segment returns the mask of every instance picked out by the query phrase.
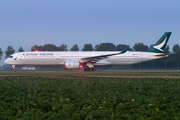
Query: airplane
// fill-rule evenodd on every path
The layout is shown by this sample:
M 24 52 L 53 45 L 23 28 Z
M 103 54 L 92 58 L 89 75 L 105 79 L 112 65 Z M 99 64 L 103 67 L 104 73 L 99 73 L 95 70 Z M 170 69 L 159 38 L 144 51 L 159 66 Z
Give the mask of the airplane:
M 13 54 L 3 62 L 9 65 L 12 65 L 14 71 L 16 71 L 15 66 L 18 65 L 63 65 L 65 69 L 71 69 L 84 68 L 84 71 L 96 71 L 95 67 L 93 66 L 106 65 L 126 65 L 139 63 L 152 60 L 161 58 L 169 56 L 166 54 L 164 54 L 164 50 L 172 32 L 165 32 L 156 43 L 151 46 L 146 52 L 128 51 L 129 48 L 124 49 L 123 51 L 90 51 L 84 52 L 86 51 L 76 52 L 69 52 L 49 51 L 45 51 L 25 52 L 21 52 Z

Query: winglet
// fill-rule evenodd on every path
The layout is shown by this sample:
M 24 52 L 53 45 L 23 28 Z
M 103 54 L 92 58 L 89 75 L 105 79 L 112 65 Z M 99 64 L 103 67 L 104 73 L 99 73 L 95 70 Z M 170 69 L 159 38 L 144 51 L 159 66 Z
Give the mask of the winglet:
M 129 47 L 125 49 L 119 54 L 123 54 L 124 53 L 128 50 L 129 50 Z
M 128 48 L 125 49 L 119 53 L 116 54 L 122 54 L 126 52 L 126 51 L 130 49 Z M 112 55 L 114 55 L 113 53 Z

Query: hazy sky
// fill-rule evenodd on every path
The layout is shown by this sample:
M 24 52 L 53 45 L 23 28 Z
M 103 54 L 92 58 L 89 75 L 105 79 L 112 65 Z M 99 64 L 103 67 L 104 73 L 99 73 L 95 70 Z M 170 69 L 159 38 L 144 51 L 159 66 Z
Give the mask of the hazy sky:
M 12 45 L 16 52 L 21 45 L 25 51 L 30 51 L 32 46 L 36 44 L 39 45 L 50 44 L 54 44 L 58 46 L 62 44 L 67 44 L 69 50 L 74 44 L 78 44 L 81 50 L 83 45 L 87 43 L 91 43 L 94 47 L 96 44 L 108 42 L 113 43 L 116 45 L 121 44 L 128 44 L 131 48 L 137 42 L 142 42 L 146 45 L 151 45 L 159 39 L 164 32 L 172 32 L 172 34 L 168 44 L 170 47 L 171 52 L 174 44 L 180 44 L 179 36 L 180 30 L 180 0 L 0 0 L 0 47 L 3 51 L 3 57 L 5 57 L 5 51 L 8 45 Z M 0 65 L 4 64 L 4 58 L 0 61 Z

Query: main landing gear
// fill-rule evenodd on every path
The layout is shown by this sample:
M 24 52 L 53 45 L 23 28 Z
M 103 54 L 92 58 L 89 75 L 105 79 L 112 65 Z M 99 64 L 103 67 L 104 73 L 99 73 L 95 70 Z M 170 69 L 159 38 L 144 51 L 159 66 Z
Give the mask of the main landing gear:
M 84 67 L 84 71 L 96 71 L 96 69 L 95 69 L 93 64 L 91 63 L 87 63 L 85 69 Z
M 96 69 L 95 68 L 91 68 L 87 67 L 83 69 L 85 70 L 83 71 L 96 71 Z

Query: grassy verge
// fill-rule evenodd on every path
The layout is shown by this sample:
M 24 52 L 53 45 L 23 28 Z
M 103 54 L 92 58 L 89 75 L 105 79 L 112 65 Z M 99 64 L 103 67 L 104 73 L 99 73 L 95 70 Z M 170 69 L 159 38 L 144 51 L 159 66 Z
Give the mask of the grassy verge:
M 179 94 L 180 88 L 180 81 L 177 79 L 153 78 L 78 78 L 74 77 L 70 78 L 46 78 L 38 77 L 40 78 L 8 77 L 0 78 L 0 119 L 67 119 L 162 119 L 160 118 L 169 119 L 180 119 L 180 98 Z
M 15 72 L 9 71 L 0 71 L 0 76 L 32 76 L 36 77 L 40 76 L 47 77 L 66 76 L 91 76 L 89 77 L 96 76 L 103 76 L 108 77 L 112 76 L 116 77 L 127 76 L 142 76 L 140 77 L 147 76 L 157 76 L 157 77 L 161 76 L 166 77 L 180 77 L 180 72 L 178 71 L 100 71 L 92 72 L 76 71 L 19 71 Z

